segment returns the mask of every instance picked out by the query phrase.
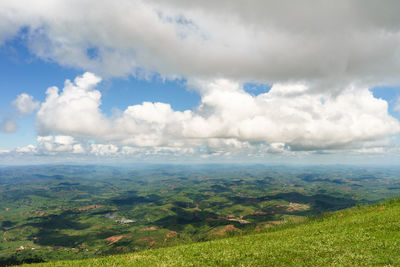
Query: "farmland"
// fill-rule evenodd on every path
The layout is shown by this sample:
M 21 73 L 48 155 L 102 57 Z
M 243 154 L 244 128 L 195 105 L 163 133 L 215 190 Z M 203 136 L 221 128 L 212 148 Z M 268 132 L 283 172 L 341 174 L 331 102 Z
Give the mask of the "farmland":
M 48 261 L 64 259 L 83 259 L 136 252 L 150 249 L 202 242 L 234 236 L 240 236 L 268 231 L 273 228 L 305 221 L 332 211 L 375 202 L 400 195 L 399 169 L 395 167 L 325 166 L 206 165 L 153 165 L 109 166 L 49 165 L 45 166 L 0 167 L 0 262 L 7 264 Z

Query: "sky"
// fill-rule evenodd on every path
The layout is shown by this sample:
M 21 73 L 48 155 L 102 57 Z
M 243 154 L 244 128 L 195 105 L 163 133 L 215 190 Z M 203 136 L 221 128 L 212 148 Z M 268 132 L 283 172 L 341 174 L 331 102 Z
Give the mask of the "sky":
M 73 0 L 69 1 L 45 0 L 1 0 L 0 5 L 0 165 L 52 163 L 184 162 L 233 162 L 328 164 L 397 164 L 400 159 L 400 18 L 397 14 L 400 5 L 399 1 L 348 0 L 326 1 L 309 0 L 293 1 L 244 1 L 120 0 L 113 1 Z

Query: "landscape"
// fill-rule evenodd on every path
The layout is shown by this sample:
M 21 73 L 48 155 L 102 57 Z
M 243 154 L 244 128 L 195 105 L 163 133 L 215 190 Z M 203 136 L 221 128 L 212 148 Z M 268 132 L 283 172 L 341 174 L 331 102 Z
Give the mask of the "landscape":
M 0 0 L 0 266 L 86 267 L 153 266 L 230 266 L 400 266 L 400 0 L 250 0 L 190 0 Z
M 265 232 L 283 225 L 298 224 L 314 218 L 320 218 L 329 212 L 386 200 L 400 195 L 399 167 L 331 166 L 282 166 L 250 165 L 142 165 L 132 166 L 69 165 L 46 165 L 0 168 L 0 217 L 1 221 L 0 264 L 5 265 L 63 260 L 95 258 L 110 255 L 131 253 L 146 250 Z

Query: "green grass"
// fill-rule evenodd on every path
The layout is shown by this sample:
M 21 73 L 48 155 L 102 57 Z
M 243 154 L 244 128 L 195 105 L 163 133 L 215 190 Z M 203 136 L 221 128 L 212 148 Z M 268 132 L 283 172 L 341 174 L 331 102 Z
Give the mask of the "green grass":
M 275 227 L 264 233 L 235 237 L 181 246 L 150 250 L 136 253 L 84 260 L 52 262 L 36 265 L 40 266 L 182 266 L 320 266 L 400 266 L 400 199 L 394 199 L 369 206 L 356 207 L 349 209 L 327 214 L 324 217 L 310 220 L 304 223 Z

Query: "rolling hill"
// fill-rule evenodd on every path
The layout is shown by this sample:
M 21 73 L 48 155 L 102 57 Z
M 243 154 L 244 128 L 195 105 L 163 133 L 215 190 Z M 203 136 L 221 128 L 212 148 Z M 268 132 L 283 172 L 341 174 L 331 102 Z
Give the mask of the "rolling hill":
M 344 210 L 326 214 L 322 217 L 308 220 L 307 222 L 274 227 L 262 233 L 234 237 L 217 240 L 167 248 L 148 250 L 138 253 L 119 255 L 93 259 L 72 261 L 63 261 L 38 264 L 33 266 L 148 266 L 289 266 L 327 266 L 331 265 L 350 266 L 400 266 L 400 199 L 393 199 L 368 206 L 359 206 Z

